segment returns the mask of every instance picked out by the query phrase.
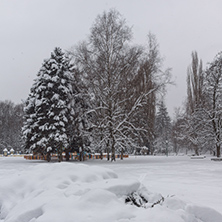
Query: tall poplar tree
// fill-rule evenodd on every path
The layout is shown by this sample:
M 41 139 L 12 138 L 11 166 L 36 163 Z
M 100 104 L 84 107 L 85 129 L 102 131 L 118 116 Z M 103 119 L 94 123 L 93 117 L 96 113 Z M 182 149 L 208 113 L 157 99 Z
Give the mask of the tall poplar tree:
M 203 88 L 204 74 L 202 66 L 202 62 L 201 58 L 199 61 L 198 55 L 196 51 L 195 51 L 191 54 L 192 57 L 192 61 L 190 66 L 188 67 L 187 72 L 187 113 L 190 115 L 196 111 L 196 109 L 200 108 L 202 103 L 203 103 Z
M 196 51 L 194 51 L 191 55 L 192 59 L 191 63 L 187 70 L 187 94 L 186 113 L 184 129 L 184 135 L 186 135 L 186 139 L 185 141 L 188 147 L 189 147 L 194 150 L 196 155 L 199 155 L 200 153 L 206 145 L 204 142 L 204 139 L 201 131 L 203 128 L 202 124 L 204 119 L 203 114 L 204 98 L 203 94 L 204 72 L 202 66 L 202 62 L 201 58 L 199 61 L 198 55 Z

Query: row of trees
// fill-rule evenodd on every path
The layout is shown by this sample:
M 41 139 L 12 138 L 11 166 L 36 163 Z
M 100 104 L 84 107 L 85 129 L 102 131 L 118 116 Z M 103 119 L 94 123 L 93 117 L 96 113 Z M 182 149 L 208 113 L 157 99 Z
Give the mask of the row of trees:
M 188 147 L 193 150 L 194 150 L 196 155 L 198 155 L 202 152 L 210 151 L 220 157 L 221 153 L 222 135 L 222 53 L 219 53 L 215 58 L 208 66 L 204 71 L 202 67 L 202 61 L 198 59 L 197 52 L 192 52 L 192 64 L 188 67 L 187 76 L 187 100 L 185 112 L 178 115 L 175 122 L 174 121 L 174 126 L 177 143 L 178 144 L 183 147 Z
M 25 148 L 30 151 L 43 153 L 51 151 L 60 153 L 64 150 L 69 151 L 78 147 L 82 150 L 89 146 L 97 151 L 111 152 L 111 160 L 115 160 L 115 152 L 130 152 L 144 146 L 149 147 L 150 153 L 154 151 L 156 109 L 158 93 L 164 92 L 166 84 L 170 83 L 170 69 L 162 71 L 162 61 L 155 36 L 151 34 L 148 35 L 148 43 L 146 47 L 131 45 L 132 32 L 120 14 L 115 9 L 98 16 L 91 29 L 90 37 L 64 54 L 61 49 L 56 48 L 49 59 L 45 60 L 32 87 L 25 106 L 25 123 L 23 129 L 24 138 L 26 142 Z
M 204 70 L 196 52 L 192 52 L 192 61 L 187 71 L 187 101 L 183 112 L 177 112 L 175 119 L 171 122 L 164 101 L 165 86 L 170 83 L 170 69 L 162 70 L 163 61 L 160 55 L 155 35 L 149 34 L 146 46 L 136 46 L 131 43 L 132 35 L 132 30 L 127 26 L 125 21 L 117 11 L 111 10 L 98 16 L 91 29 L 89 38 L 64 53 L 60 48 L 55 48 L 49 59 L 45 60 L 37 76 L 25 105 L 25 120 L 23 128 L 23 136 L 26 150 L 38 153 L 57 152 L 61 156 L 62 151 L 85 150 L 89 147 L 95 151 L 111 153 L 111 160 L 115 160 L 115 153 L 131 152 L 143 152 L 153 154 L 154 152 L 165 153 L 172 151 L 178 153 L 180 148 L 192 149 L 198 155 L 202 152 L 209 150 L 220 156 L 222 123 L 221 117 L 222 113 L 221 103 L 222 97 L 222 53 L 218 54 L 213 62 Z M 6 137 L 1 141 L 6 141 Z

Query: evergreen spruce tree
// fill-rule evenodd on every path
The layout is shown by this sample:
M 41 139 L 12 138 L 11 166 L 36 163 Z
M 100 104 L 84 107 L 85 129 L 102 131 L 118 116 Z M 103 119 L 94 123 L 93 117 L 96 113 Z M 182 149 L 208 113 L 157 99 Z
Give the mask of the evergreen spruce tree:
M 26 102 L 25 111 L 25 120 L 23 129 L 23 133 L 26 143 L 25 147 L 27 150 L 39 153 L 46 153 L 47 151 L 58 152 L 61 161 L 62 150 L 68 147 L 70 136 L 70 127 L 73 121 L 72 117 L 73 113 L 72 103 L 73 93 L 71 82 L 72 77 L 70 73 L 69 61 L 60 48 L 56 48 L 51 54 L 51 58 L 44 61 L 44 62 L 31 89 L 31 92 Z
M 162 100 L 159 105 L 158 111 L 156 117 L 155 126 L 156 142 L 155 140 L 157 150 L 160 152 L 166 151 L 167 154 L 168 152 L 168 143 L 171 136 L 171 120 L 169 116 L 168 112 L 163 100 Z
M 73 118 L 73 122 L 72 126 L 71 144 L 70 149 L 66 150 L 67 154 L 69 153 L 67 152 L 80 152 L 80 161 L 84 160 L 83 155 L 84 152 L 90 151 L 89 144 L 90 146 L 90 140 L 92 137 L 90 130 L 90 124 L 89 119 L 92 118 L 91 114 L 88 114 L 88 110 L 90 110 L 91 109 L 90 104 L 90 95 L 89 95 L 87 90 L 88 90 L 87 86 L 83 79 L 82 73 L 77 69 L 72 69 L 72 73 L 73 77 L 72 81 L 73 95 L 73 104 L 75 108 L 74 111 Z M 69 156 L 70 155 L 66 155 L 66 160 L 69 160 Z

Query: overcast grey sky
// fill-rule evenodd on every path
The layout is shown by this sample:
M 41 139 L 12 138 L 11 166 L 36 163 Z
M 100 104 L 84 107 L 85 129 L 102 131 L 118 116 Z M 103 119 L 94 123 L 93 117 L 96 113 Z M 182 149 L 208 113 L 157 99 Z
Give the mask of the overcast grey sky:
M 160 48 L 161 55 L 165 58 L 165 67 L 171 67 L 176 86 L 171 86 L 168 92 L 166 100 L 169 112 L 171 116 L 175 107 L 181 106 L 186 96 L 186 77 L 187 67 L 191 61 L 191 52 L 196 50 L 203 63 L 211 62 L 216 54 L 222 49 L 222 0 L 0 0 L 0 67 L 0 100 L 10 100 L 16 103 L 19 103 L 27 98 L 31 86 L 36 75 L 39 70 L 44 59 L 49 57 L 52 50 L 57 46 L 64 49 L 68 49 L 82 40 L 86 39 L 92 25 L 97 15 L 112 8 L 114 8 L 120 12 L 127 21 L 128 26 L 133 26 L 134 37 L 133 42 L 137 44 L 145 44 L 147 35 L 149 31 L 156 35 Z

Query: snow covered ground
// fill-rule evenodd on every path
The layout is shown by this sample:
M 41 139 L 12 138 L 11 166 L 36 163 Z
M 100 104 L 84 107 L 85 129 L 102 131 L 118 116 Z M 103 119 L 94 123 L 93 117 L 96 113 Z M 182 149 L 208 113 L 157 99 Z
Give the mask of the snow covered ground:
M 137 156 L 111 163 L 104 160 L 93 160 L 85 161 L 84 164 L 77 162 L 49 163 L 42 161 L 27 160 L 17 157 L 0 157 L 0 222 L 10 222 L 85 222 L 138 222 L 148 221 L 157 222 L 222 222 L 222 163 L 211 161 L 210 158 L 195 160 L 185 156 L 166 157 L 152 156 Z M 138 201 L 143 197 L 149 202 L 142 203 L 143 207 L 138 207 L 125 203 L 125 199 L 132 194 L 139 196 Z

